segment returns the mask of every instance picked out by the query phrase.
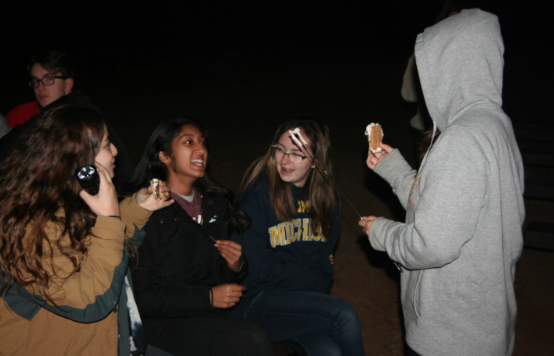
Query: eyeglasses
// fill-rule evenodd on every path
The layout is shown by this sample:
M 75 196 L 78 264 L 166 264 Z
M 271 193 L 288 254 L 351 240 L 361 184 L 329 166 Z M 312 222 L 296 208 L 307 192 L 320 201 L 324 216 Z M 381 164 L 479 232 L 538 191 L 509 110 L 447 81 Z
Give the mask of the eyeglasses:
M 50 86 L 54 84 L 56 78 L 57 79 L 66 79 L 69 77 L 65 76 L 46 76 L 41 79 L 32 78 L 29 82 L 30 87 L 34 89 L 39 87 L 40 82 L 41 83 L 45 86 Z
M 282 159 L 285 155 L 288 155 L 291 162 L 294 163 L 299 163 L 303 161 L 303 160 L 307 158 L 311 158 L 310 156 L 306 156 L 295 153 L 286 153 L 283 149 L 276 145 L 274 145 L 270 147 L 274 150 L 274 154 L 276 159 L 278 160 Z

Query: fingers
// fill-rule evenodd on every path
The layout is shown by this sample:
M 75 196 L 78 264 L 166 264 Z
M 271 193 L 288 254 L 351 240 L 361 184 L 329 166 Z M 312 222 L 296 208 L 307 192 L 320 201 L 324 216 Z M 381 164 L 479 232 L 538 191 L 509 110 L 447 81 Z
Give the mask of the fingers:
M 112 180 L 108 171 L 104 166 L 97 161 L 95 161 L 95 165 L 99 173 L 99 175 L 102 182 L 102 177 L 106 178 L 111 184 Z
M 384 153 L 389 153 L 394 150 L 394 148 L 388 145 L 381 142 L 380 145 L 380 147 L 386 152 Z
M 222 250 L 226 250 L 230 252 L 233 252 L 241 254 L 242 249 L 241 245 L 231 240 L 217 240 L 217 242 L 215 245 L 220 251 Z
M 171 191 L 170 187 L 165 183 L 167 182 L 162 182 L 160 191 L 163 197 L 164 196 L 168 201 L 171 197 Z
M 380 146 L 383 150 L 380 152 L 374 153 L 370 150 L 368 150 L 368 157 L 366 161 L 367 167 L 374 170 L 377 165 L 377 164 L 381 162 L 387 154 L 394 150 L 391 146 L 381 143 Z
M 376 164 L 376 159 L 370 151 L 368 154 L 368 158 L 366 160 L 366 164 L 368 167 L 369 168 L 373 170 L 375 168 Z
M 243 293 L 246 289 L 246 287 L 236 284 L 224 284 L 212 288 L 213 296 L 213 306 L 219 308 L 229 308 L 235 305 L 239 302 L 241 297 Z
M 100 163 L 96 162 L 100 182 L 98 194 L 93 196 L 83 190 L 79 192 L 80 196 L 94 213 L 98 216 L 119 216 L 119 206 L 116 192 L 109 173 Z
M 369 238 L 369 236 L 372 223 L 378 218 L 375 216 L 364 216 L 363 219 L 358 222 L 359 226 L 361 226 L 365 234 L 367 234 Z
M 154 211 L 159 210 L 168 206 L 174 203 L 174 201 L 171 197 L 171 190 L 169 186 L 164 182 L 160 182 L 160 192 L 163 199 L 156 199 L 152 193 L 152 188 L 149 186 L 138 191 L 136 195 L 136 201 L 138 205 L 145 209 L 149 211 Z
M 229 268 L 235 271 L 237 271 L 240 265 L 240 261 L 242 254 L 242 246 L 233 241 L 229 240 L 218 240 L 215 245 L 218 250 L 223 258 L 227 261 Z

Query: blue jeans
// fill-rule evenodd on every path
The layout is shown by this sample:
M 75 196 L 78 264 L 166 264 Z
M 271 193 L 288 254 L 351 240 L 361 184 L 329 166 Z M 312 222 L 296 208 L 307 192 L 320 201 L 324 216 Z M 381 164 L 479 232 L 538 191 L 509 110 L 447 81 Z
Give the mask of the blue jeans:
M 354 309 L 342 299 L 321 293 L 313 292 L 265 291 L 241 301 L 240 307 L 231 314 L 236 317 L 255 322 L 265 330 L 271 342 L 277 342 L 286 341 L 289 346 L 302 356 L 320 356 L 324 355 L 333 356 L 365 356 L 361 334 L 360 322 Z

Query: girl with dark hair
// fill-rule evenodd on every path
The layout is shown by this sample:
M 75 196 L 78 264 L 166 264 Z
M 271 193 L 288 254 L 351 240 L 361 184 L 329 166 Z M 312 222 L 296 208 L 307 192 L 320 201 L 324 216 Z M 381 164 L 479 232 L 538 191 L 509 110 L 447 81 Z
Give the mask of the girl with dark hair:
M 237 318 L 254 321 L 262 326 L 272 342 L 286 341 L 288 345 L 301 355 L 365 355 L 362 341 L 360 324 L 355 310 L 343 300 L 329 295 L 333 277 L 332 254 L 339 238 L 341 225 L 339 206 L 332 179 L 331 149 L 328 126 L 313 120 L 293 120 L 280 125 L 267 152 L 252 164 L 243 181 L 242 207 L 252 220 L 249 230 L 233 235 L 232 239 L 242 245 L 244 253 L 250 262 L 251 271 L 244 283 L 248 290 L 232 314 Z M 291 131 L 298 128 L 301 135 L 293 137 Z
M 145 224 L 152 211 L 170 205 L 172 201 L 154 199 L 147 188 L 119 204 L 113 184 L 116 150 L 108 139 L 108 132 L 101 115 L 93 109 L 75 106 L 64 106 L 45 112 L 44 117 L 22 135 L 21 139 L 10 155 L 0 163 L 0 263 L 2 275 L 0 282 L 0 343 L 3 355 L 129 355 L 133 352 L 144 351 L 145 345 L 138 329 L 133 325 L 133 339 L 130 339 L 128 302 L 127 277 L 128 256 L 125 250 L 133 252 L 133 243 L 139 243 L 140 235 L 137 229 Z M 75 174 L 80 167 L 93 164 L 97 167 L 100 179 L 98 195 L 92 195 L 81 189 Z M 170 197 L 165 186 L 162 194 Z M 140 319 L 130 318 L 140 324 Z
M 243 294 L 245 288 L 239 284 L 248 273 L 248 265 L 239 245 L 228 238 L 229 231 L 242 231 L 248 224 L 248 218 L 237 206 L 231 193 L 211 179 L 207 172 L 208 155 L 206 130 L 201 124 L 188 118 L 179 117 L 159 125 L 154 131 L 150 138 L 130 184 L 130 191 L 149 185 L 152 178 L 167 180 L 172 196 L 178 204 L 154 213 L 144 229 L 147 235 L 145 242 L 139 250 L 139 263 L 133 277 L 137 304 L 143 317 L 146 334 L 150 343 L 175 355 L 272 355 L 271 345 L 262 329 L 254 323 L 228 318 L 225 311 L 236 305 Z

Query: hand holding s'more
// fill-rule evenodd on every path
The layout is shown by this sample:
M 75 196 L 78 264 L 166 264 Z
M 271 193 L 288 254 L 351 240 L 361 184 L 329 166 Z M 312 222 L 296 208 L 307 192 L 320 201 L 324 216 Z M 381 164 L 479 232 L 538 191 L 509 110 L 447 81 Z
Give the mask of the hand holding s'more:
M 175 201 L 171 197 L 171 191 L 168 185 L 161 180 L 153 178 L 150 182 L 150 186 L 142 189 L 138 191 L 135 197 L 136 201 L 140 206 L 149 211 L 155 211 L 170 205 Z
M 394 149 L 390 146 L 382 143 L 382 139 L 384 135 L 381 125 L 376 123 L 370 123 L 366 128 L 365 134 L 368 138 L 369 148 L 368 157 L 366 161 L 367 166 L 371 169 L 374 169 L 377 164 L 385 157 L 385 155 Z

